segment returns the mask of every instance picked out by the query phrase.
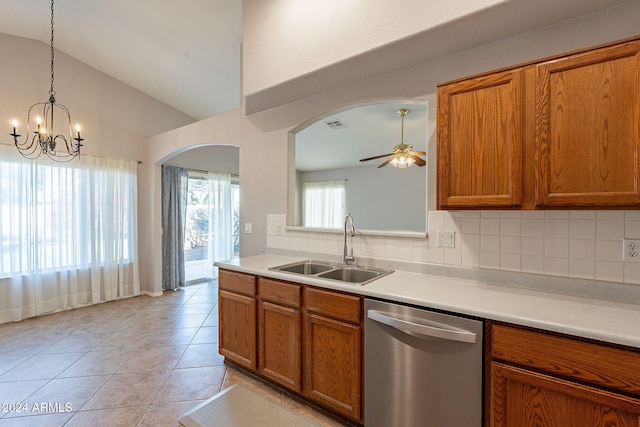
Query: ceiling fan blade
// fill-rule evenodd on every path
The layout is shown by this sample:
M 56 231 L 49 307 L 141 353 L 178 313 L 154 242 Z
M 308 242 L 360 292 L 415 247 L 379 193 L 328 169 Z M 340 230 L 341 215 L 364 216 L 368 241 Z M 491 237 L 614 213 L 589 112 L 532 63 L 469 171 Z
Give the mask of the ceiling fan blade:
M 426 161 L 416 155 L 411 155 L 408 157 L 412 158 L 417 166 L 421 167 L 426 165 Z
M 392 161 L 393 157 L 392 157 L 388 159 L 377 167 L 377 168 L 381 168 L 387 165 L 388 164 Z
M 420 155 L 426 155 L 427 153 L 423 151 L 414 151 L 415 154 Z
M 364 162 L 367 161 L 381 158 L 393 155 L 393 153 L 388 153 L 390 154 L 385 154 L 372 157 L 360 159 L 360 162 Z

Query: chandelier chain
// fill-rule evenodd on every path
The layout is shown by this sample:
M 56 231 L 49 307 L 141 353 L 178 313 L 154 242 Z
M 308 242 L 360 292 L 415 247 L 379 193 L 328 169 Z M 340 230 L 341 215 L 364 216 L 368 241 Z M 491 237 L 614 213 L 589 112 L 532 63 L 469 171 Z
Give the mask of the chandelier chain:
M 52 0 L 51 3 L 51 80 L 50 93 L 49 91 L 50 96 L 55 96 L 54 85 L 54 1 Z

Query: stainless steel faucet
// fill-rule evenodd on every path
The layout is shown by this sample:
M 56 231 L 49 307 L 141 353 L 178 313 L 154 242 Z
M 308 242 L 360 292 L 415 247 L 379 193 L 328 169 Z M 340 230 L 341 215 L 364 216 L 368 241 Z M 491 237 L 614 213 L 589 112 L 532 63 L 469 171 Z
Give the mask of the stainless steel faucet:
M 346 215 L 344 225 L 344 243 L 342 259 L 342 263 L 346 265 L 354 262 L 355 258 L 353 254 L 353 246 L 351 248 L 350 254 L 348 250 L 347 237 L 348 232 L 350 236 L 354 236 L 356 234 L 352 216 L 350 213 Z M 347 225 L 350 224 L 350 227 Z

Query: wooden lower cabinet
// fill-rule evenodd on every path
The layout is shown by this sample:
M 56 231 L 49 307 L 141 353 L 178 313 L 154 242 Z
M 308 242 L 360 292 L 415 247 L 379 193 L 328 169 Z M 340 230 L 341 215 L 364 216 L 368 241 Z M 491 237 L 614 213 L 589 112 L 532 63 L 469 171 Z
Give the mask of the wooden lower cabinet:
M 491 326 L 489 349 L 490 358 L 488 373 L 487 426 L 494 427 L 640 427 L 640 353 L 633 349 L 623 349 L 599 343 L 504 325 Z
M 259 372 L 265 377 L 295 392 L 301 392 L 302 388 L 301 376 L 302 372 L 301 345 L 301 338 L 302 320 L 300 306 L 300 285 L 288 284 L 267 279 L 259 278 L 260 295 L 258 326 L 259 324 Z
M 305 321 L 306 342 L 305 357 L 306 365 L 304 394 L 314 400 L 356 420 L 361 419 L 362 360 L 361 355 L 362 327 L 345 322 L 317 315 L 311 314 L 306 316 Z
M 255 370 L 257 366 L 256 341 L 256 305 L 255 298 L 226 291 L 220 289 L 219 294 L 219 350 L 221 354 L 230 360 L 246 368 Z
M 492 377 L 492 421 L 491 426 L 496 427 L 583 427 L 587 426 L 600 427 L 638 427 L 640 423 L 640 400 L 527 370 L 491 361 Z
M 305 369 L 304 395 L 340 413 L 360 422 L 363 420 L 363 367 L 363 297 L 308 286 L 305 290 L 305 349 L 304 353 Z
M 219 320 L 220 352 L 227 360 L 248 370 L 356 423 L 363 424 L 363 350 L 362 309 L 364 299 L 360 296 L 262 277 L 220 270 L 219 283 Z

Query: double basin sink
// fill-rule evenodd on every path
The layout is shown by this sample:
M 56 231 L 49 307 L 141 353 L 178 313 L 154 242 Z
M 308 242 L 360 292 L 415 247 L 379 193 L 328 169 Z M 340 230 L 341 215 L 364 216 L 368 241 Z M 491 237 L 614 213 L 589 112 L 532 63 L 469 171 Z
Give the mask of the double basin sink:
M 274 271 L 283 272 L 332 280 L 355 285 L 363 285 L 393 272 L 392 270 L 332 263 L 328 262 L 311 260 L 305 260 L 270 268 L 268 269 Z

